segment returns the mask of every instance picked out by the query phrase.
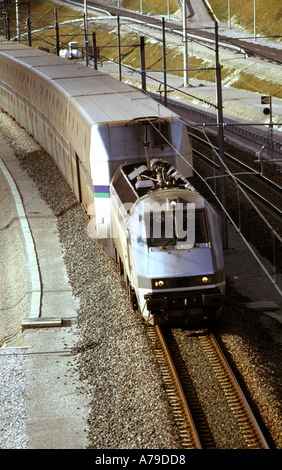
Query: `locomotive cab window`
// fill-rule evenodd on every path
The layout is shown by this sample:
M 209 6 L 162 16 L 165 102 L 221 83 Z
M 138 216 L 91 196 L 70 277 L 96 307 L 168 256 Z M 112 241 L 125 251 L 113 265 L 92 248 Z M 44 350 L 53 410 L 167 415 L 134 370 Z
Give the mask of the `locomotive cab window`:
M 207 227 L 206 221 L 205 212 L 204 210 L 196 210 L 195 213 L 195 243 L 208 243 L 209 241 Z
M 175 236 L 175 232 L 173 228 L 173 214 L 168 212 L 163 211 L 160 213 L 151 212 L 150 214 L 147 214 L 146 226 L 147 232 L 147 241 L 149 246 L 161 246 L 165 244 L 175 245 L 176 241 Z
M 179 214 L 176 213 L 175 222 L 176 233 L 178 241 L 185 242 L 193 240 L 195 244 L 203 243 L 207 243 L 209 241 L 208 238 L 207 228 L 205 214 L 205 210 L 185 211 L 179 211 Z
M 206 243 L 209 241 L 204 210 L 197 210 L 192 212 L 190 211 L 182 210 L 180 211 L 163 211 L 159 213 L 152 212 L 145 215 L 145 221 L 148 246 L 152 247 L 171 246 L 176 245 L 178 242 L 182 244 L 192 242 L 192 245 L 202 243 Z

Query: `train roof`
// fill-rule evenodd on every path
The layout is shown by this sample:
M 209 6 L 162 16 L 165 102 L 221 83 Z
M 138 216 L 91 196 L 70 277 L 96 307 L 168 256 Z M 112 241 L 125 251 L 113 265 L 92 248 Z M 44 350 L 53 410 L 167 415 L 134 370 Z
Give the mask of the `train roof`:
M 0 44 L 0 60 L 2 54 L 9 57 L 16 62 L 18 61 L 31 71 L 43 78 L 60 91 L 75 107 L 84 109 L 88 115 L 91 123 L 99 123 L 103 124 L 125 122 L 129 122 L 137 117 L 144 118 L 151 116 L 158 116 L 163 119 L 175 119 L 177 115 L 148 96 L 141 91 L 106 74 L 86 66 L 81 62 L 62 58 L 44 51 L 4 40 Z
M 140 118 L 148 118 L 149 121 L 152 115 L 158 117 L 159 111 L 156 102 L 140 95 L 138 92 L 134 93 L 128 92 L 130 93 L 116 94 L 107 94 L 75 97 L 75 102 L 83 108 L 93 120 L 96 123 L 129 123 L 134 121 L 137 116 Z M 168 118 L 172 116 L 168 114 L 162 113 L 160 118 Z

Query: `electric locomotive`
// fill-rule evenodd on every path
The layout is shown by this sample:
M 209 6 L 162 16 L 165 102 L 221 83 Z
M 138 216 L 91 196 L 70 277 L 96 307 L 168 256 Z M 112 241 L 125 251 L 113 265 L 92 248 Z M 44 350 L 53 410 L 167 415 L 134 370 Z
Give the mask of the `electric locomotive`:
M 170 162 L 154 159 L 150 163 L 122 165 L 116 172 L 112 180 L 110 190 L 111 200 L 112 236 L 115 248 L 116 258 L 123 274 L 134 306 L 139 306 L 143 317 L 150 324 L 160 324 L 174 326 L 186 326 L 218 319 L 222 312 L 225 292 L 225 279 L 222 244 L 217 214 L 210 205 L 179 172 Z

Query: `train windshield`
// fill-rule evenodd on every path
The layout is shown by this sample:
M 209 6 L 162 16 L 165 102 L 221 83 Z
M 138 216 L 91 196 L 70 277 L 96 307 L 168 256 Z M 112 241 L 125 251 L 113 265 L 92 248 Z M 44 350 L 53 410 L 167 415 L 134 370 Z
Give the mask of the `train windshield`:
M 163 211 L 159 213 L 152 212 L 147 215 L 146 227 L 147 235 L 147 242 L 149 246 L 163 247 L 180 244 L 187 244 L 192 247 L 196 244 L 208 242 L 208 236 L 205 216 L 205 212 L 202 208 L 202 210 L 185 211 L 187 210 L 175 211 Z

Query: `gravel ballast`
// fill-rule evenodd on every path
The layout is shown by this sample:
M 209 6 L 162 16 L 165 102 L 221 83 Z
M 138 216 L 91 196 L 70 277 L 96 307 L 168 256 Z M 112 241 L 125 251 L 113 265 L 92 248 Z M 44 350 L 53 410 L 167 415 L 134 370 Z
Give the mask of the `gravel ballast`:
M 87 397 L 90 411 L 87 417 L 87 430 L 88 440 L 87 447 L 109 449 L 137 448 L 174 449 L 180 448 L 174 421 L 166 400 L 158 367 L 155 362 L 152 347 L 145 333 L 145 327 L 137 312 L 133 311 L 121 277 L 114 261 L 108 258 L 101 247 L 87 235 L 88 219 L 50 157 L 5 114 L 0 115 L 2 133 L 13 148 L 22 166 L 35 183 L 42 198 L 46 201 L 58 220 L 58 233 L 74 298 L 79 306 L 77 310 L 77 322 L 72 319 L 72 329 L 75 323 L 74 340 L 71 341 L 74 360 L 72 364 L 79 377 L 77 381 L 77 393 Z M 16 395 L 13 400 L 14 408 L 14 421 L 21 423 L 21 429 L 11 421 L 2 431 L 6 437 L 2 448 L 24 448 L 29 445 L 24 424 L 26 419 L 26 406 L 19 407 L 18 393 L 25 400 L 26 379 L 22 353 L 0 362 L 6 366 L 1 371 L 6 378 L 2 392 L 2 397 Z M 44 340 L 46 344 L 46 350 L 50 351 L 50 342 L 46 337 L 48 328 L 35 331 L 25 330 L 23 334 L 27 345 L 30 339 L 38 341 L 38 347 L 44 350 Z M 17 343 L 10 343 L 8 348 L 1 350 L 2 355 L 13 352 L 11 347 L 17 347 Z M 17 436 L 23 433 L 23 439 L 13 439 L 14 432 Z M 11 418 L 2 408 L 7 423 Z M 68 328 L 63 328 L 67 337 L 69 333 Z M 8 379 L 14 374 L 13 380 Z M 71 344 L 68 338 L 66 344 Z
M 88 219 L 50 158 L 36 143 L 5 114 L 0 114 L 2 133 L 15 152 L 22 166 L 36 185 L 38 190 L 57 218 L 57 228 L 73 296 L 77 303 L 77 319 L 70 319 L 71 326 L 62 328 L 59 333 L 51 329 L 24 332 L 18 349 L 18 338 L 7 348 L 0 350 L 0 354 L 13 353 L 0 362 L 0 373 L 3 378 L 1 396 L 4 401 L 6 395 L 12 398 L 1 410 L 1 448 L 27 448 L 31 445 L 25 423 L 27 419 L 26 394 L 28 387 L 26 365 L 29 340 L 37 342 L 39 349 L 53 348 L 49 338 L 59 334 L 61 343 L 71 354 L 66 374 L 73 377 L 77 394 L 83 396 L 89 407 L 85 422 L 85 447 L 96 449 L 180 449 L 181 445 L 174 420 L 165 396 L 160 373 L 143 323 L 138 313 L 133 310 L 127 296 L 124 284 L 115 262 L 107 257 L 102 248 L 87 235 Z M 240 302 L 240 298 L 234 293 L 222 322 L 217 328 L 222 340 L 227 346 L 239 372 L 246 374 L 244 384 L 257 404 L 259 412 L 267 426 L 273 447 L 281 448 L 281 401 L 279 405 L 281 374 L 281 327 L 265 321 L 265 317 L 238 309 L 236 313 L 229 307 L 232 303 Z M 226 442 L 218 441 L 218 448 L 232 448 L 231 441 L 226 438 Z M 207 381 L 203 377 L 201 393 L 204 397 Z M 269 364 L 262 352 L 266 346 L 269 354 Z M 68 393 L 68 389 L 62 380 L 61 391 Z M 195 355 L 194 367 L 201 367 Z M 58 358 L 51 367 L 58 367 Z M 185 341 L 182 333 L 182 348 Z M 81 407 L 81 413 L 85 413 L 85 408 Z M 39 441 L 36 448 L 43 446 Z

